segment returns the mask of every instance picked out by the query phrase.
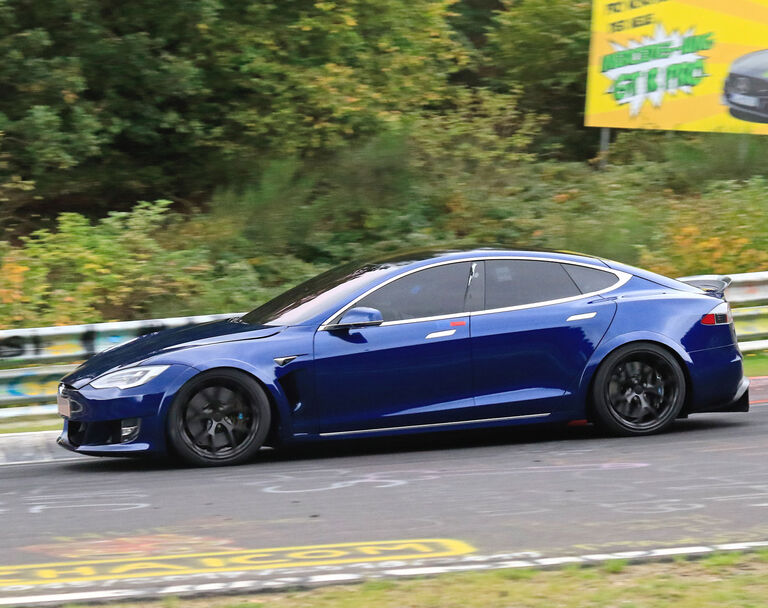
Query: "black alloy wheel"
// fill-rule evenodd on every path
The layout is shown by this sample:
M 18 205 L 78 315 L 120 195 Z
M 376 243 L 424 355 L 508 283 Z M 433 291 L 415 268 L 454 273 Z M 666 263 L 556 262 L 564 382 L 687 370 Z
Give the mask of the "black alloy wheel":
M 271 414 L 268 399 L 254 378 L 236 370 L 213 370 L 199 375 L 181 389 L 170 409 L 168 419 L 168 434 L 171 445 L 176 454 L 189 464 L 200 466 L 216 466 L 238 464 L 251 458 L 263 445 L 271 425 Z
M 650 343 L 636 343 L 619 348 L 607 357 L 596 374 L 593 389 L 593 402 L 598 424 L 606 430 L 618 435 L 644 435 L 661 431 L 671 425 L 680 412 L 685 402 L 686 390 L 685 376 L 676 358 L 664 348 Z

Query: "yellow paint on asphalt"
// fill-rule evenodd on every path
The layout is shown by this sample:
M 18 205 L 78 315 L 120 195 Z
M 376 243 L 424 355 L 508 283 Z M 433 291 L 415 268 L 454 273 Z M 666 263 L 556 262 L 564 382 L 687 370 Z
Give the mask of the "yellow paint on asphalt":
M 404 540 L 346 543 L 302 546 L 161 556 L 32 564 L 0 567 L 0 588 L 22 585 L 37 585 L 202 574 L 222 572 L 265 570 L 397 560 L 408 560 L 457 556 L 471 553 L 476 550 L 465 542 L 451 539 L 414 539 Z

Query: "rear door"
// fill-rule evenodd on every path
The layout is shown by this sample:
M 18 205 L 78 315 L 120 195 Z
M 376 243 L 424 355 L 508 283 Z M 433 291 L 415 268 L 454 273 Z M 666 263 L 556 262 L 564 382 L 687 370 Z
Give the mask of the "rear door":
M 574 406 L 569 400 L 587 363 L 612 321 L 616 308 L 616 303 L 599 295 L 621 280 L 617 274 L 585 266 L 529 259 L 491 259 L 484 262 L 485 303 L 483 311 L 472 315 L 471 326 L 474 381 L 477 407 L 485 416 L 504 417 L 558 412 Z

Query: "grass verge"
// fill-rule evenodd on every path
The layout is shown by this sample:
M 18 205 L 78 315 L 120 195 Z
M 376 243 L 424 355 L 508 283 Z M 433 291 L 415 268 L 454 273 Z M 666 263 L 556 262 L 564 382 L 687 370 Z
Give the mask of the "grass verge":
M 296 591 L 238 596 L 189 599 L 167 598 L 162 601 L 111 604 L 119 608 L 264 608 L 268 607 L 289 608 L 489 608 L 493 607 L 558 608 L 602 608 L 608 606 L 627 608 L 668 608 L 673 602 L 676 608 L 764 607 L 768 591 L 768 551 L 749 554 L 715 554 L 696 561 L 680 560 L 631 565 L 621 562 L 607 562 L 601 565 L 587 567 L 571 566 L 558 570 L 506 570 L 446 575 L 425 579 L 397 580 L 375 580 L 356 585 L 334 586 L 305 591 Z
M 768 376 L 768 351 L 758 351 L 760 352 L 745 353 L 744 358 L 744 366 L 745 374 L 750 377 L 763 376 Z

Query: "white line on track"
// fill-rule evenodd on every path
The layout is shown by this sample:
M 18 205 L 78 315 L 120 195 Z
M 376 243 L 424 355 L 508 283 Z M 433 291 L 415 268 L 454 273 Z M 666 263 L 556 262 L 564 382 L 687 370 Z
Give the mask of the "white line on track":
M 47 431 L 31 431 L 11 433 L 6 433 L 0 434 L 0 439 L 6 438 L 19 437 L 30 437 L 28 438 L 43 436 L 56 436 L 61 434 L 61 430 L 51 430 Z
M 102 601 L 114 599 L 121 599 L 129 597 L 142 595 L 142 592 L 137 590 L 103 590 L 99 591 L 51 594 L 20 597 L 16 597 L 0 598 L 0 606 L 14 606 L 22 604 L 32 604 L 59 603 L 81 601 Z
M 0 467 L 21 465 L 44 464 L 58 463 L 80 461 L 84 461 L 87 459 L 81 455 L 80 457 L 64 458 L 54 458 L 38 460 L 32 460 L 9 462 L 0 463 Z

